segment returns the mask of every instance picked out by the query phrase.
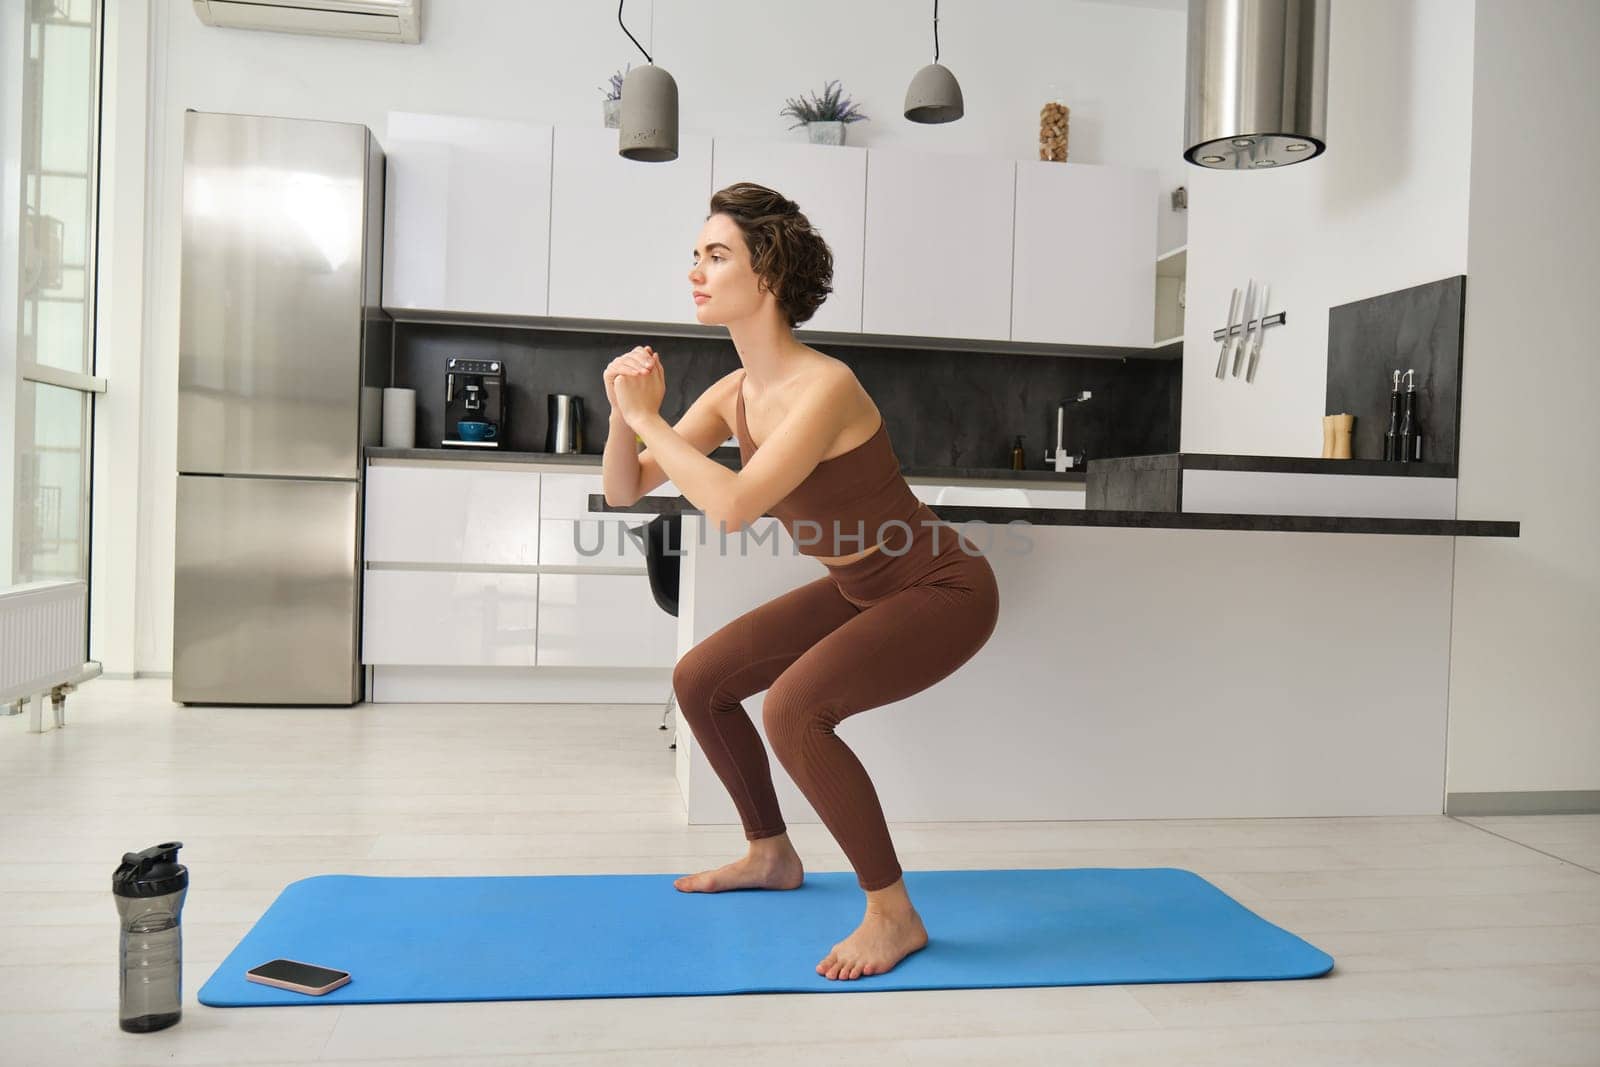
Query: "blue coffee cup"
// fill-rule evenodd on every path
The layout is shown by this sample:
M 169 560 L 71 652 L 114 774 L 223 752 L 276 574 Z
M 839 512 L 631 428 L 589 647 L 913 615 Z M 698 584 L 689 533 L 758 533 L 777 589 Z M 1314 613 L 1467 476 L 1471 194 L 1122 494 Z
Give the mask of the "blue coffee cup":
M 496 439 L 498 428 L 495 424 L 486 421 L 474 420 L 459 420 L 456 425 L 460 439 L 467 441 L 484 441 Z

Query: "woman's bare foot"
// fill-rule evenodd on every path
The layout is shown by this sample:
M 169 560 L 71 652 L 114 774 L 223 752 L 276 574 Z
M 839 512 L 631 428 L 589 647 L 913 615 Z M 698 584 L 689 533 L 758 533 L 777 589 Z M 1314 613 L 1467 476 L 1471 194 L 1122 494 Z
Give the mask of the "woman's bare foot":
M 719 868 L 681 877 L 674 881 L 675 888 L 684 892 L 718 892 L 737 889 L 793 890 L 799 887 L 804 881 L 803 863 L 786 834 L 751 841 L 749 853 L 739 860 Z
M 870 893 L 866 916 L 858 928 L 843 941 L 835 945 L 829 955 L 816 966 L 817 973 L 832 980 L 852 980 L 859 977 L 887 973 L 907 956 L 927 946 L 928 935 L 919 915 L 911 905 L 902 880 L 885 890 Z

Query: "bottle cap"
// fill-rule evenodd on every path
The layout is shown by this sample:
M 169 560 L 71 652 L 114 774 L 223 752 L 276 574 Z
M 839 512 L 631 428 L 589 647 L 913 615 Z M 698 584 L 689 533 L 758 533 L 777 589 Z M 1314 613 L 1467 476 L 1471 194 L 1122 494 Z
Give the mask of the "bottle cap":
M 186 888 L 188 884 L 188 869 L 177 862 L 177 852 L 183 847 L 181 842 L 168 842 L 134 853 L 126 853 L 121 864 L 113 874 L 113 890 L 116 895 L 126 897 L 153 897 L 166 895 Z

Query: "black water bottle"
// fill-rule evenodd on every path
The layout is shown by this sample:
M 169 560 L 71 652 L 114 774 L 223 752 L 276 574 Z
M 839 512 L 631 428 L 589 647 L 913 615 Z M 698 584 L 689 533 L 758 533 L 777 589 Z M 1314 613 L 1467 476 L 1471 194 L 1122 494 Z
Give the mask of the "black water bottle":
M 138 853 L 127 853 L 113 875 L 113 888 L 120 916 L 120 1025 L 124 1031 L 140 1033 L 162 1030 L 180 1021 L 182 998 L 181 912 L 188 884 L 188 870 L 176 861 L 181 842 L 166 842 Z

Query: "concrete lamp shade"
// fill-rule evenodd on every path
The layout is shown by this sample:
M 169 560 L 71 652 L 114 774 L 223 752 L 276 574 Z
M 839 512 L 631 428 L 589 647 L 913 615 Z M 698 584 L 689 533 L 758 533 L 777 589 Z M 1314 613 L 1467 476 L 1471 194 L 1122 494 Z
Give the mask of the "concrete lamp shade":
M 912 80 L 906 95 L 904 113 L 907 120 L 928 124 L 947 123 L 961 118 L 964 112 L 963 98 L 959 84 L 950 70 L 939 63 L 932 63 L 919 70 Z
M 619 155 L 631 160 L 650 162 L 674 161 L 678 156 L 678 88 L 670 74 L 652 64 L 631 69 L 622 84 L 619 126 Z

